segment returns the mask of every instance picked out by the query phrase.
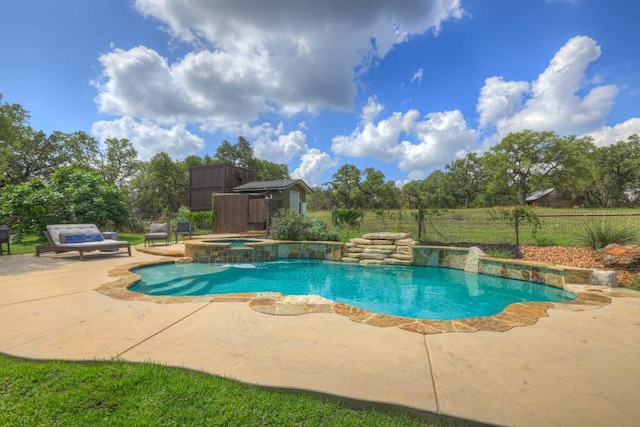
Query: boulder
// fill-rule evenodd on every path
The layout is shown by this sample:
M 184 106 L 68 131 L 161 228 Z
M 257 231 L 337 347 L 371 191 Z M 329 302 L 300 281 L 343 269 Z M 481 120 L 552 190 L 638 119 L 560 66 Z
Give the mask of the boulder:
M 603 263 L 605 267 L 632 270 L 637 270 L 640 266 L 640 246 L 636 245 L 628 245 L 610 244 L 603 248 L 597 251 L 602 258 Z
M 373 244 L 373 240 L 369 239 L 361 238 L 354 238 L 350 240 L 350 242 L 356 245 L 369 245 Z
M 380 259 L 376 260 L 372 259 L 365 259 L 361 261 L 360 260 L 360 264 L 367 265 L 380 265 L 384 264 L 384 260 Z
M 615 271 L 593 270 L 591 277 L 591 284 L 594 285 L 604 286 L 611 287 L 618 287 L 617 277 Z
M 362 236 L 362 238 L 366 239 L 375 240 L 392 240 L 392 241 L 409 238 L 411 235 L 408 233 L 381 232 L 380 232 L 375 232 L 373 233 L 369 233 Z
M 417 243 L 416 242 L 414 239 L 410 238 L 406 238 L 404 239 L 400 239 L 395 241 L 395 245 L 400 246 L 413 246 Z
M 394 241 L 393 240 L 375 239 L 373 241 L 374 246 L 375 245 L 393 245 L 394 243 Z

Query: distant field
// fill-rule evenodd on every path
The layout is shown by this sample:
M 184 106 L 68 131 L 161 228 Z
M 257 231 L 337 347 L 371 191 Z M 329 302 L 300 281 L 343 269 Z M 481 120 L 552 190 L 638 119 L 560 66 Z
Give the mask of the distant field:
M 520 244 L 529 244 L 573 246 L 582 246 L 581 239 L 586 222 L 610 221 L 615 226 L 627 225 L 635 229 L 640 237 L 640 209 L 564 209 L 538 208 L 534 210 L 539 219 L 542 227 L 534 237 L 530 226 L 526 225 L 520 229 Z M 514 228 L 501 220 L 496 220 L 493 214 L 501 208 L 490 208 L 488 209 L 470 209 L 442 210 L 440 214 L 426 219 L 421 241 L 446 243 L 465 242 L 515 244 Z M 400 231 L 410 233 L 414 239 L 418 240 L 418 224 L 415 218 L 416 210 L 404 210 L 400 211 L 367 212 L 360 229 L 341 229 L 340 240 L 345 241 L 368 232 L 379 231 Z M 331 211 L 317 211 L 309 214 L 319 218 L 328 223 L 331 223 Z

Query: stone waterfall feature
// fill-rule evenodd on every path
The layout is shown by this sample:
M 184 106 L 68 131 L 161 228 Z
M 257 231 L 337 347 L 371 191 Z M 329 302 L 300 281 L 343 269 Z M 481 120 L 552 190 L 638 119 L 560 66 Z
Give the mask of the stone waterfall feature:
M 350 263 L 371 264 L 402 265 L 412 265 L 412 251 L 417 241 L 412 239 L 408 233 L 377 232 L 366 234 L 359 238 L 350 239 L 350 242 L 345 244 L 345 252 L 341 261 Z

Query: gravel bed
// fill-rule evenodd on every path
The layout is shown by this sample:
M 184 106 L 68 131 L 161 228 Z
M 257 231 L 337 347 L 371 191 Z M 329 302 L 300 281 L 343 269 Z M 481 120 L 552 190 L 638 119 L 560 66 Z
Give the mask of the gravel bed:
M 595 251 L 589 248 L 573 247 L 551 246 L 534 246 L 522 245 L 520 249 L 522 259 L 547 263 L 557 265 L 606 270 L 615 270 L 616 272 L 618 283 L 623 284 L 630 283 L 636 279 L 640 279 L 640 272 L 636 271 L 630 271 L 605 267 L 599 254 Z

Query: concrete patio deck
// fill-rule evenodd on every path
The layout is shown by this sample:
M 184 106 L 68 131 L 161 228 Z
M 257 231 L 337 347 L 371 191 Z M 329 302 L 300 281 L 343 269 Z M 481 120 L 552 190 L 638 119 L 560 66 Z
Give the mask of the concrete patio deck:
M 640 420 L 640 300 L 638 292 L 616 291 L 609 305 L 589 311 L 548 310 L 549 317 L 539 319 L 535 325 L 515 328 L 505 332 L 446 333 L 428 336 L 392 328 L 380 328 L 358 323 L 333 313 L 317 313 L 294 316 L 273 316 L 252 311 L 246 302 L 195 302 L 172 304 L 119 300 L 95 292 L 100 285 L 114 280 L 107 272 L 122 265 L 153 260 L 160 256 L 133 250 L 133 257 L 89 254 L 83 262 L 74 253 L 38 257 L 28 255 L 0 257 L 0 352 L 25 358 L 83 360 L 106 359 L 153 362 L 190 368 L 266 386 L 308 390 L 359 401 L 398 405 L 463 421 L 516 426 L 636 426 Z M 166 250 L 180 250 L 176 244 Z

